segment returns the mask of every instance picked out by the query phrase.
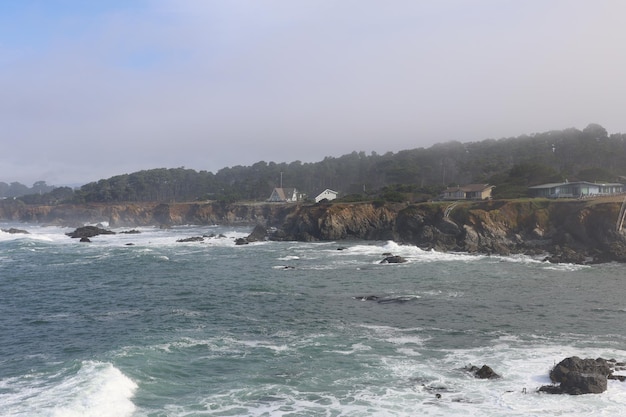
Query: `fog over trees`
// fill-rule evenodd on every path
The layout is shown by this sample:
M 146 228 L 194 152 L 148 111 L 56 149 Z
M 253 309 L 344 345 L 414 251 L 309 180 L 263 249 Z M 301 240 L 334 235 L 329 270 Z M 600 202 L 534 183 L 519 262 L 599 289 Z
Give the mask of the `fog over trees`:
M 338 191 L 343 198 L 352 201 L 363 199 L 381 198 L 402 201 L 423 201 L 437 196 L 447 186 L 481 183 L 495 185 L 493 198 L 512 198 L 526 196 L 528 186 L 544 183 L 566 181 L 619 182 L 626 177 L 626 134 L 610 134 L 599 124 L 591 124 L 582 130 L 573 128 L 502 139 L 488 139 L 476 142 L 450 142 L 438 144 L 428 148 L 418 148 L 380 154 L 355 151 L 339 157 L 327 157 L 316 163 L 304 163 L 297 161 L 280 163 L 260 161 L 250 166 L 237 166 L 224 168 L 214 173 L 183 168 L 160 168 L 119 175 L 87 184 L 74 190 L 68 187 L 53 188 L 40 181 L 29 188 L 18 183 L 0 183 L 0 197 L 19 197 L 23 202 L 34 204 L 68 202 L 140 202 L 153 201 L 174 202 L 208 200 L 233 201 L 262 201 L 267 199 L 275 186 L 294 187 L 311 197 L 327 188 Z

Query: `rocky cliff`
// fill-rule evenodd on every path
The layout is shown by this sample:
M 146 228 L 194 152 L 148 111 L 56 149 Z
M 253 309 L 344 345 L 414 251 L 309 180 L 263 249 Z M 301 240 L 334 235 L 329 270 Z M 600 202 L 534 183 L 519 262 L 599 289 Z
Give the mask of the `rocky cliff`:
M 409 204 L 346 203 L 305 205 L 291 204 L 229 204 L 207 203 L 141 204 L 98 204 L 43 206 L 29 206 L 10 199 L 0 202 L 0 220 L 7 220 L 71 226 L 108 221 L 110 227 L 197 224 L 261 224 L 271 229 L 270 239 L 307 241 L 324 240 L 391 240 L 428 249 L 477 253 L 509 254 L 513 253 L 544 254 L 551 261 L 584 263 L 615 261 L 626 262 L 626 240 L 624 234 L 615 230 L 622 200 L 573 200 L 565 201 L 533 199 L 525 200 L 448 203 L 444 202 Z
M 287 218 L 274 238 L 281 239 L 305 240 L 374 239 L 387 239 L 428 249 L 477 253 L 504 254 L 521 253 L 534 255 L 543 254 L 551 261 L 560 262 L 588 263 L 614 261 L 626 262 L 626 239 L 623 233 L 616 231 L 616 224 L 622 201 L 601 200 L 563 201 L 536 200 L 469 202 L 452 203 L 446 202 L 405 205 L 384 205 L 366 204 L 313 206 L 302 207 Z

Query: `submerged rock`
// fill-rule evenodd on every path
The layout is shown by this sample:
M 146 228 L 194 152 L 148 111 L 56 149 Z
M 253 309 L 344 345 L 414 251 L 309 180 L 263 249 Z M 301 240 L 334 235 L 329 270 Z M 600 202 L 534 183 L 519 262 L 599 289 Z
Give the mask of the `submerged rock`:
M 192 237 L 179 239 L 175 242 L 181 243 L 192 242 L 203 242 L 204 240 L 204 238 L 199 236 L 196 236 Z
M 9 228 L 11 229 L 1 229 L 2 231 L 3 232 L 11 234 L 29 234 L 29 232 L 25 230 L 13 228 Z

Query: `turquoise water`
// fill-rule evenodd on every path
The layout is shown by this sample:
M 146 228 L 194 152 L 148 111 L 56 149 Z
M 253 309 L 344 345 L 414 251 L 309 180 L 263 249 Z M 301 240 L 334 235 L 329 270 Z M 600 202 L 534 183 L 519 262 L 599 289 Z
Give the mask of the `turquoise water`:
M 68 229 L 8 224 L 30 231 L 29 235 L 0 234 L 0 416 L 435 416 L 624 415 L 626 411 L 626 384 L 611 380 L 606 394 L 568 398 L 535 393 L 536 388 L 548 382 L 547 371 L 565 356 L 600 357 L 626 360 L 624 278 L 623 265 L 612 264 L 592 266 L 553 265 L 528 257 L 496 257 L 428 252 L 390 242 L 330 242 L 325 243 L 265 242 L 235 247 L 234 239 L 249 234 L 250 228 L 182 227 L 166 230 L 142 227 L 141 234 L 94 237 L 89 245 L 64 236 Z M 470 364 L 490 366 L 503 377 L 494 381 L 477 380 L 461 369 Z M 176 243 L 177 238 L 222 233 L 227 238 L 207 238 L 202 243 Z M 405 264 L 379 265 L 387 251 L 409 259 Z M 376 300 L 362 299 L 375 294 Z

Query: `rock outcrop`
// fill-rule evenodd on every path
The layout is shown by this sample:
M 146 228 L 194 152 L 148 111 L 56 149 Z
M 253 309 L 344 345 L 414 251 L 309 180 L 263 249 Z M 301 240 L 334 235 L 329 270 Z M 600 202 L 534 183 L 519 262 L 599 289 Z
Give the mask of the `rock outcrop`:
M 185 224 L 209 225 L 218 224 L 243 225 L 258 225 L 262 228 L 252 233 L 245 242 L 265 240 L 330 241 L 337 240 L 391 240 L 429 250 L 509 255 L 515 253 L 543 256 L 546 261 L 575 263 L 626 262 L 626 238 L 623 232 L 616 231 L 616 223 L 622 201 L 597 199 L 593 200 L 560 200 L 531 199 L 527 200 L 498 200 L 474 202 L 439 202 L 414 204 L 392 203 L 277 204 L 263 203 L 241 204 L 207 203 L 148 203 L 33 206 L 14 201 L 0 201 L 0 220 L 32 222 L 66 226 L 108 222 L 110 227 L 154 226 L 169 227 Z
M 381 262 L 380 260 L 380 264 L 403 263 L 407 262 L 407 260 L 401 256 L 397 255 L 389 255 L 391 256 L 386 256 Z
M 492 368 L 487 365 L 484 365 L 480 368 L 476 366 L 472 365 L 464 369 L 468 372 L 474 375 L 475 378 L 482 379 L 498 379 L 502 377 L 495 372 Z
M 99 235 L 104 234 L 115 234 L 115 232 L 95 226 L 86 226 L 75 229 L 73 232 L 66 233 L 66 235 L 72 238 L 80 238 L 82 242 L 89 241 L 89 238 Z
M 550 378 L 553 383 L 559 385 L 552 385 L 542 386 L 538 391 L 553 394 L 564 394 L 577 395 L 593 393 L 601 393 L 607 390 L 607 380 L 613 376 L 613 372 L 615 368 L 615 362 L 606 360 L 601 358 L 595 359 L 583 359 L 575 356 L 566 358 L 557 364 L 550 372 Z
M 613 261 L 626 262 L 626 236 L 614 229 L 621 203 L 599 199 L 562 201 L 548 200 L 493 201 L 452 203 L 426 203 L 407 205 L 339 204 L 302 207 L 285 221 L 280 232 L 273 238 L 285 240 L 388 239 L 401 243 L 415 245 L 425 250 L 450 251 L 506 255 L 517 253 L 533 255 L 544 255 L 545 260 L 550 262 L 589 263 Z

